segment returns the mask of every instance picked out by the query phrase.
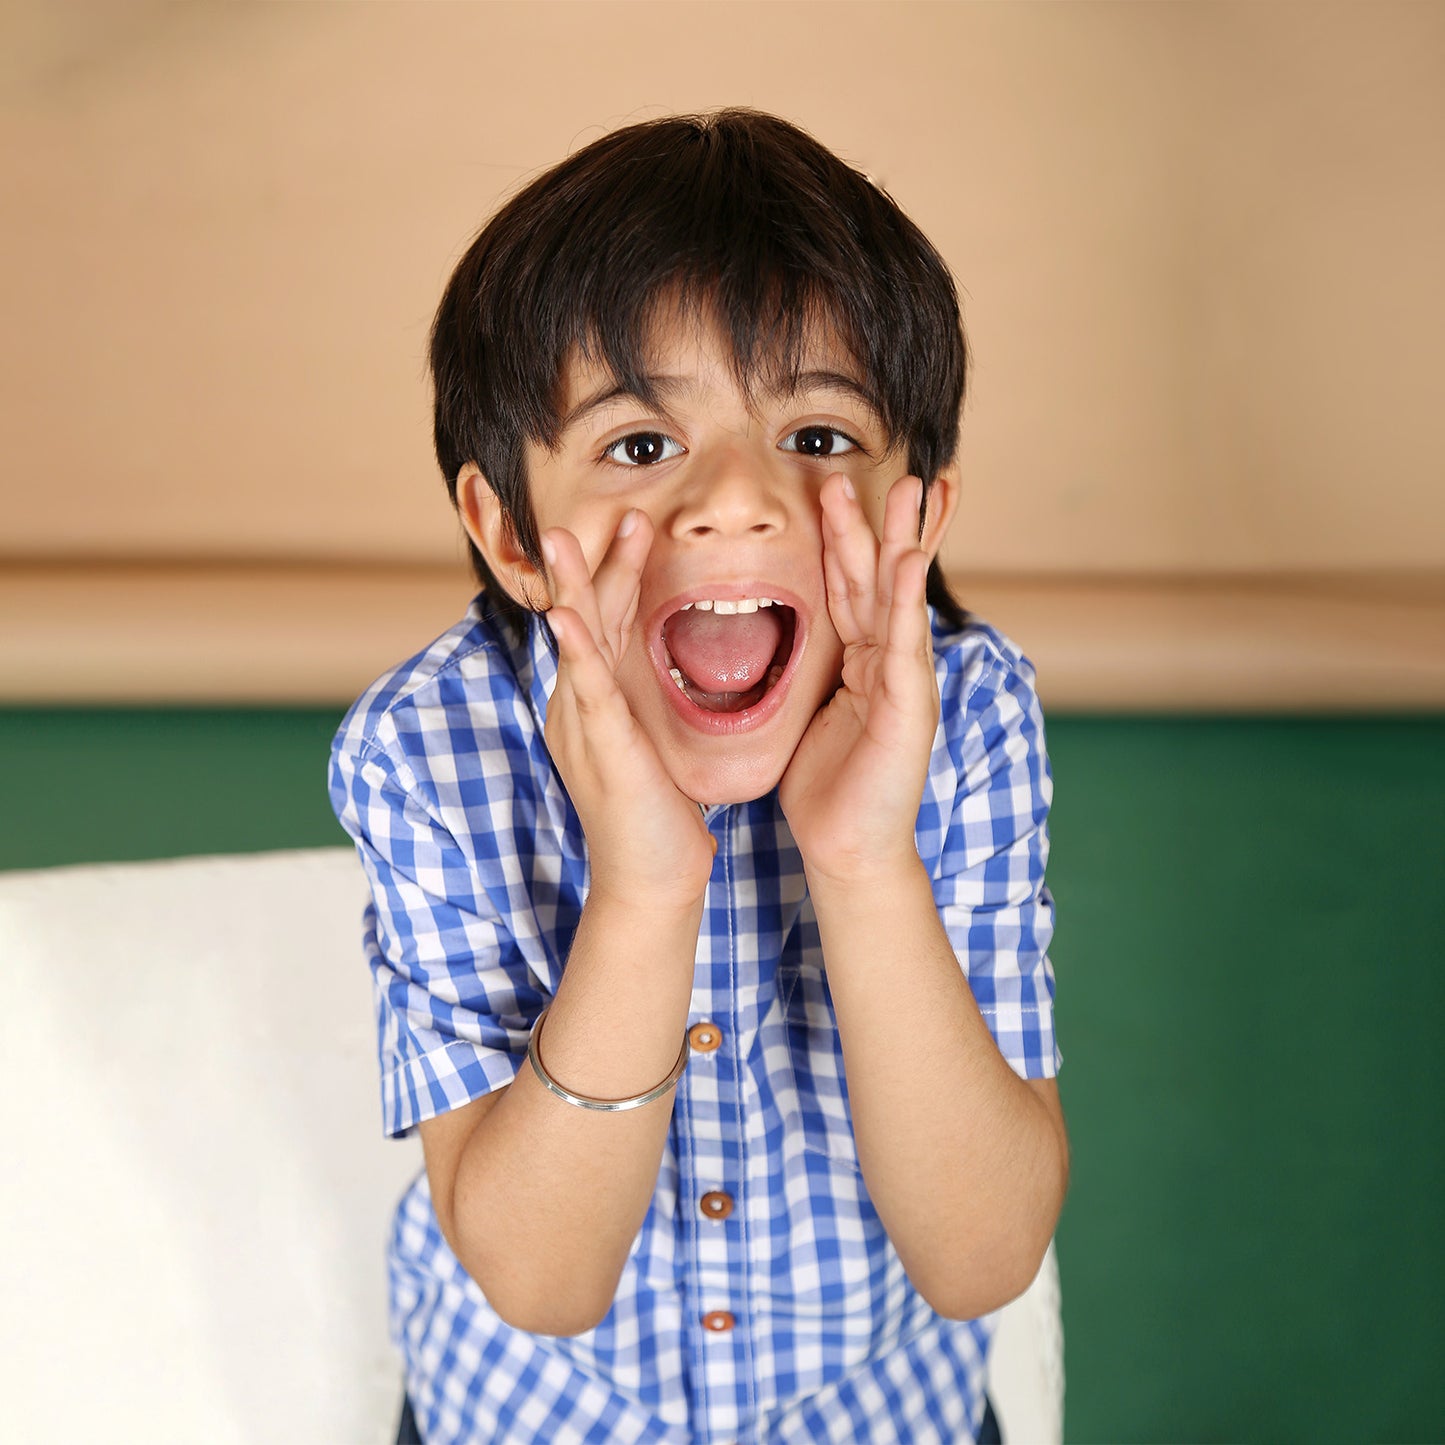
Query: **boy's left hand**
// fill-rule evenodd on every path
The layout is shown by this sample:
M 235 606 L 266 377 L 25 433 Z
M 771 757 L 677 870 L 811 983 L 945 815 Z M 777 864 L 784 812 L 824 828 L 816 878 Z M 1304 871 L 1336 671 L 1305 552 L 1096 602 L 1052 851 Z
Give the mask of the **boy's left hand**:
M 844 476 L 830 476 L 822 490 L 823 562 L 829 612 L 844 649 L 841 687 L 810 723 L 780 783 L 780 800 L 812 880 L 847 884 L 889 876 L 917 863 L 915 827 L 939 715 L 939 697 L 926 601 L 927 556 L 917 541 L 923 485 L 915 478 L 900 479 L 888 492 L 881 545 Z

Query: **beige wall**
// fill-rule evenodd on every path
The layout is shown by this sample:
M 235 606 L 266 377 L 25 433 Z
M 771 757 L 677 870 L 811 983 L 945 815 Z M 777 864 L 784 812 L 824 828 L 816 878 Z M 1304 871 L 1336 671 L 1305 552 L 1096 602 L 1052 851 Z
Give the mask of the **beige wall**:
M 430 456 L 423 344 L 448 268 L 491 208 L 527 177 L 604 130 L 637 117 L 742 102 L 787 114 L 884 182 L 938 243 L 959 276 L 977 368 L 963 433 L 968 500 L 946 556 L 966 598 L 1010 628 L 1041 663 L 1046 699 L 1081 705 L 1372 705 L 1445 701 L 1445 443 L 1440 416 L 1445 237 L 1445 6 L 1431 4 L 313 4 L 20 7 L 8 19 L 3 177 L 7 193 L 0 374 L 4 389 L 0 688 L 9 696 L 344 696 L 453 615 L 466 591 L 455 530 Z M 223 665 L 196 619 L 236 635 Z

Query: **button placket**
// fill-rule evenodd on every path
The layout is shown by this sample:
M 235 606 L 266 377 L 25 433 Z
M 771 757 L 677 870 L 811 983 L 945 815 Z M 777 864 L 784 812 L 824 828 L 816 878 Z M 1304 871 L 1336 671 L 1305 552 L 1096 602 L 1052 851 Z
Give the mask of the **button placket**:
M 747 1272 L 743 1244 L 741 1178 L 740 1112 L 737 1101 L 738 990 L 748 984 L 737 972 L 731 845 L 732 813 L 719 829 L 718 862 L 708 906 L 717 912 L 702 928 L 697 962 L 701 973 L 692 999 L 691 1024 L 686 1033 L 693 1066 L 689 1071 L 692 1120 L 698 1127 L 688 1159 L 683 1227 L 693 1253 L 689 1276 L 696 1387 L 711 1430 L 724 1440 L 735 1435 L 752 1396 L 749 1329 L 746 1312 Z
M 699 1239 L 700 1261 L 708 1273 L 716 1272 L 722 1294 L 731 1295 L 733 1287 L 732 1271 L 729 1255 L 734 1243 L 723 1231 L 707 1230 Z M 694 1054 L 710 1063 L 716 1061 L 724 1036 L 723 1029 L 711 1019 L 702 1019 L 688 1029 L 688 1043 Z M 702 1218 L 716 1225 L 724 1222 L 734 1213 L 736 1202 L 732 1194 L 721 1188 L 711 1188 L 697 1196 L 697 1209 Z M 736 1317 L 731 1311 L 718 1309 L 702 1314 L 700 1321 L 705 1331 L 712 1334 L 729 1332 L 736 1327 Z M 705 1075 L 715 1088 L 719 1082 L 715 1070 Z M 703 1075 L 694 1075 L 694 1092 Z M 724 1163 L 720 1156 L 714 1163 Z

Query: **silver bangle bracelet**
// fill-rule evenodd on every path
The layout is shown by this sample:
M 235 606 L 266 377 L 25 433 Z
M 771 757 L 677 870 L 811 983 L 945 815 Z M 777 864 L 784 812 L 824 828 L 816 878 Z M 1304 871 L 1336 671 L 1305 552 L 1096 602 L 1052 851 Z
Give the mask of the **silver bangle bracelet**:
M 582 1095 L 570 1091 L 553 1079 L 543 1066 L 540 1056 L 539 1043 L 543 1023 L 549 1010 L 550 1005 L 538 1015 L 530 1033 L 527 1054 L 532 1067 L 539 1081 L 552 1093 L 570 1105 L 597 1112 L 623 1112 L 643 1106 L 661 1097 L 672 1089 L 682 1074 L 688 1062 L 688 1045 L 686 1036 L 676 1063 L 667 1078 L 654 1088 L 642 1094 L 626 1098 L 609 1100 Z

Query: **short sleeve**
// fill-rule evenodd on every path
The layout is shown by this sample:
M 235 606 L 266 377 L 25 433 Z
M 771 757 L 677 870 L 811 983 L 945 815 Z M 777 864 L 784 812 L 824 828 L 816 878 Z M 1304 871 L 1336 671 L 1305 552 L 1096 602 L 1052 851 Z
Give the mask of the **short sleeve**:
M 427 792 L 406 767 L 376 749 L 355 754 L 339 746 L 333 754 L 331 785 L 337 816 L 354 839 L 373 894 L 365 915 L 364 948 L 371 969 L 378 1030 L 384 1129 L 389 1136 L 405 1136 L 419 1123 L 510 1083 L 524 1059 L 529 1031 L 546 1000 L 543 987 L 481 877 L 473 855 L 442 822 Z
M 1023 1078 L 1053 1077 L 1061 1062 L 1054 1031 L 1054 976 L 1048 953 L 1054 926 L 1054 904 L 1044 880 L 1049 848 L 1047 825 L 1052 789 L 1042 716 L 1028 663 L 1016 655 L 997 657 L 974 687 L 944 691 L 945 716 L 951 724 L 948 770 L 955 788 L 951 808 L 939 797 L 942 838 L 934 889 L 941 919 L 968 978 L 975 999 L 1006 1061 Z

